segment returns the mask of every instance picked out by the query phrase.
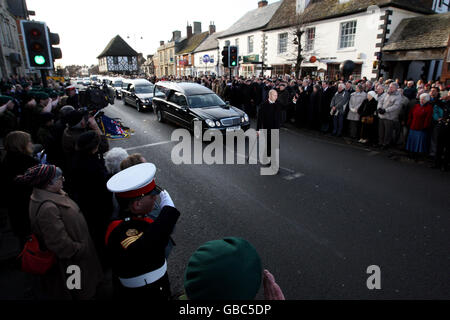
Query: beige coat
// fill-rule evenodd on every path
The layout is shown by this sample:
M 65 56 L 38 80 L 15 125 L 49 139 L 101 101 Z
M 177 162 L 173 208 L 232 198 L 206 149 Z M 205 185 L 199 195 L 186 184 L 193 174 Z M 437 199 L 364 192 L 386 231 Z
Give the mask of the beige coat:
M 33 233 L 37 234 L 43 241 L 46 247 L 57 255 L 57 264 L 45 275 L 41 277 L 43 289 L 50 299 L 90 299 L 94 298 L 98 284 L 102 281 L 103 276 L 101 266 L 91 239 L 85 219 L 77 204 L 65 194 L 57 194 L 45 190 L 34 188 L 30 203 L 30 219 Z M 69 265 L 76 265 L 80 267 L 81 273 L 81 290 L 67 290 L 66 281 L 71 274 L 66 274 Z M 41 207 L 37 216 L 38 205 L 47 200 Z

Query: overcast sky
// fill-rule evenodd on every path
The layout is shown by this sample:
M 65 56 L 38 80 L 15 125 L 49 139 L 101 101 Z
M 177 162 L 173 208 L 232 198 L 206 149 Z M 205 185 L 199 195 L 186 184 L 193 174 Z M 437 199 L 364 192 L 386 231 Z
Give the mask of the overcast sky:
M 89 65 L 98 63 L 96 58 L 106 46 L 111 39 L 118 34 L 138 52 L 143 52 L 144 56 L 155 53 L 160 40 L 169 41 L 174 30 L 181 30 L 183 38 L 186 34 L 186 28 L 187 22 L 200 21 L 202 25 L 202 31 L 207 31 L 210 21 L 214 21 L 217 31 L 225 30 L 248 11 L 257 8 L 258 0 L 211 0 L 207 1 L 195 0 L 79 0 L 72 1 L 63 0 L 27 0 L 28 9 L 36 12 L 36 16 L 30 18 L 34 20 L 46 22 L 52 32 L 59 33 L 61 41 L 60 45 L 64 59 L 56 60 L 56 64 L 68 65 L 72 64 Z M 277 1 L 269 0 L 269 4 Z

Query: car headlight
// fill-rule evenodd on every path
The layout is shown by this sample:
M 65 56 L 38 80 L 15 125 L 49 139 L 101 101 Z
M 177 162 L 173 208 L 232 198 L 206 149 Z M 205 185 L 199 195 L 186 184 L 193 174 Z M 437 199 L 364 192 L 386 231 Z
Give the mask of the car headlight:
M 208 126 L 211 127 L 215 127 L 215 122 L 213 120 L 207 119 L 205 121 Z
M 247 114 L 244 114 L 244 118 L 245 122 L 249 122 L 249 118 Z
M 220 127 L 221 125 L 222 124 L 218 121 L 215 122 L 215 123 L 217 127 Z

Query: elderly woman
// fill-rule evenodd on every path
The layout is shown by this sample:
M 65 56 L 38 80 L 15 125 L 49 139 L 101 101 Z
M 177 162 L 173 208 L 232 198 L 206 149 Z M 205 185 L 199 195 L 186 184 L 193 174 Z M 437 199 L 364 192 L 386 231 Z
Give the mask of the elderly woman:
M 32 188 L 18 184 L 13 180 L 16 176 L 24 173 L 27 169 L 39 164 L 39 161 L 33 157 L 34 148 L 30 134 L 20 131 L 13 131 L 8 134 L 4 140 L 4 144 L 6 151 L 6 155 L 3 161 L 1 178 L 3 191 L 2 196 L 7 205 L 10 223 L 13 231 L 23 245 L 30 232 L 30 224 L 28 214 L 28 204 L 30 196 L 32 192 Z
M 420 94 L 420 103 L 415 105 L 409 113 L 408 118 L 408 125 L 410 129 L 406 146 L 406 150 L 411 153 L 415 154 L 420 153 L 426 153 L 428 150 L 428 132 L 430 127 L 433 114 L 433 107 L 430 102 L 430 95 L 426 93 Z
M 94 246 L 90 237 L 87 225 L 82 213 L 76 203 L 70 199 L 62 189 L 64 178 L 60 169 L 52 165 L 37 165 L 27 170 L 24 175 L 18 176 L 16 181 L 34 188 L 29 205 L 29 216 L 33 232 L 39 240 L 42 250 L 48 250 L 54 253 L 56 257 L 56 263 L 47 273 L 40 278 L 43 291 L 47 298 L 60 300 L 81 299 L 93 299 L 96 293 L 96 289 L 103 277 L 101 267 Z M 80 268 L 81 284 L 80 290 L 69 290 L 66 285 L 67 279 L 71 274 L 67 272 L 69 266 L 76 266 Z
M 359 110 L 361 106 L 366 99 L 368 95 L 364 92 L 364 88 L 362 84 L 357 84 L 355 92 L 351 94 L 349 102 L 349 111 L 347 116 L 347 120 L 349 120 L 349 134 L 352 139 L 357 139 L 360 123 L 360 117 Z
M 127 151 L 125 149 L 118 147 L 111 149 L 104 157 L 105 161 L 105 165 L 109 174 L 112 176 L 121 171 L 120 164 L 123 160 L 124 160 L 129 156 Z
M 378 102 L 377 101 L 377 95 L 375 91 L 369 91 L 367 95 L 367 99 L 364 100 L 361 106 L 358 110 L 359 114 L 361 118 L 361 129 L 360 138 L 359 142 L 365 144 L 369 143 L 370 138 L 373 137 L 375 114 L 377 107 Z

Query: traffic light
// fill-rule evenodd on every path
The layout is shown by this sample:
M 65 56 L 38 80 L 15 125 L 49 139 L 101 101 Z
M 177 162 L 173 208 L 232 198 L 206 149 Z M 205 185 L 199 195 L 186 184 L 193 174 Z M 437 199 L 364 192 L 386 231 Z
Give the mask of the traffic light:
M 51 33 L 49 28 L 47 28 L 48 32 L 50 45 L 52 60 L 61 59 L 62 57 L 62 52 L 60 48 L 54 47 L 52 46 L 55 45 L 59 45 L 60 43 L 60 39 L 59 34 L 55 33 Z
M 24 45 L 27 58 L 30 68 L 39 69 L 53 69 L 53 61 L 50 48 L 48 30 L 46 24 L 43 22 L 30 21 L 22 20 L 21 22 L 23 38 L 24 38 Z
M 230 47 L 229 48 L 229 67 L 237 67 L 238 65 L 238 49 L 236 46 L 232 46 Z
M 222 55 L 222 61 L 224 68 L 230 67 L 229 66 L 229 48 L 230 47 L 226 46 L 223 48 Z

